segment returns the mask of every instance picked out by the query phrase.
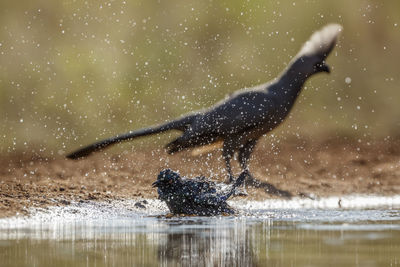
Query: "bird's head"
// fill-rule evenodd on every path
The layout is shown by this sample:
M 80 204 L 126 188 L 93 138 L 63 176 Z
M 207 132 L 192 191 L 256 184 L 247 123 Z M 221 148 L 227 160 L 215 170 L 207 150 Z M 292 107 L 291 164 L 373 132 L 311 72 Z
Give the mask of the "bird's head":
M 152 184 L 153 187 L 164 188 L 173 187 L 178 184 L 179 184 L 181 180 L 180 175 L 176 172 L 175 172 L 170 169 L 166 169 L 162 171 L 161 171 L 158 176 L 156 181 Z
M 292 65 L 292 70 L 307 77 L 317 73 L 324 72 L 330 73 L 330 67 L 326 63 L 326 59 L 335 46 L 339 35 L 342 30 L 342 26 L 337 24 L 329 24 L 313 34 L 307 42 L 305 43 L 300 51 L 294 59 Z
M 297 59 L 292 66 L 295 67 L 291 69 L 297 74 L 303 75 L 306 77 L 308 77 L 314 74 L 322 72 L 330 73 L 330 67 L 325 61 L 325 60 L 320 57 L 312 56 L 304 56 L 297 58 Z

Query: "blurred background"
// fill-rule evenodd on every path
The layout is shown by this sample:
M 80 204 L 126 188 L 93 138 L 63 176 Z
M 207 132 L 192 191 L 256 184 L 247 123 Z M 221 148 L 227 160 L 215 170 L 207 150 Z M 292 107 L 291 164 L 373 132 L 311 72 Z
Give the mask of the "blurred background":
M 331 22 L 343 24 L 344 30 L 337 46 L 327 61 L 332 67 L 331 75 L 321 74 L 308 81 L 289 118 L 273 132 L 274 136 L 318 138 L 325 136 L 353 136 L 362 141 L 378 138 L 394 138 L 400 134 L 400 0 L 377 1 L 357 0 L 243 1 L 198 0 L 142 1 L 66 1 L 0 1 L 0 154 L 22 151 L 50 155 L 62 155 L 80 146 L 115 134 L 166 121 L 191 111 L 210 106 L 235 90 L 266 82 L 278 75 L 314 31 Z M 177 133 L 169 133 L 135 141 L 135 148 L 161 145 Z M 117 146 L 116 150 L 131 147 L 133 143 Z

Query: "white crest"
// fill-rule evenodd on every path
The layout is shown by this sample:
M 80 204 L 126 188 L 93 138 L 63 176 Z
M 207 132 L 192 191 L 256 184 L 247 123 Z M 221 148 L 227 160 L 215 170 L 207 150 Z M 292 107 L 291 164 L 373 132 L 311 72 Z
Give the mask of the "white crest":
M 328 24 L 320 30 L 313 33 L 309 40 L 304 44 L 297 56 L 298 57 L 303 56 L 320 55 L 327 56 L 334 46 L 336 42 L 338 35 L 342 32 L 343 28 L 340 24 Z

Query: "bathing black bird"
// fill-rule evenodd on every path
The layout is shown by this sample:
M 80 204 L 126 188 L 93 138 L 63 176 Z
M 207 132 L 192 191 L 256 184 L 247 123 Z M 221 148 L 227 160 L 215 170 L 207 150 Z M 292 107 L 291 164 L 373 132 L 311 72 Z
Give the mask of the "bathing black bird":
M 247 170 L 250 156 L 259 138 L 279 125 L 286 117 L 290 111 L 306 80 L 315 74 L 323 72 L 329 73 L 330 69 L 325 60 L 336 44 L 337 38 L 343 27 L 337 24 L 329 24 L 313 34 L 289 64 L 286 70 L 278 77 L 270 82 L 251 88 L 240 90 L 226 99 L 207 109 L 195 112 L 172 121 L 156 126 L 132 131 L 91 144 L 67 155 L 68 158 L 75 159 L 87 156 L 93 152 L 103 149 L 113 144 L 143 136 L 154 134 L 170 130 L 179 130 L 184 133 L 166 146 L 170 154 L 185 149 L 205 145 L 219 141 L 223 141 L 223 156 L 230 181 L 234 181 L 231 168 L 231 160 L 235 153 L 238 152 L 238 159 L 243 170 Z
M 226 202 L 229 197 L 235 192 L 236 188 L 242 185 L 248 173 L 247 171 L 242 172 L 228 192 L 221 191 L 215 183 L 207 180 L 205 177 L 197 177 L 193 179 L 182 178 L 178 173 L 168 169 L 161 171 L 157 178 L 157 181 L 153 183 L 153 186 L 158 188 L 159 199 L 165 201 L 171 213 L 176 214 L 210 216 L 224 214 L 232 214 L 235 212 Z

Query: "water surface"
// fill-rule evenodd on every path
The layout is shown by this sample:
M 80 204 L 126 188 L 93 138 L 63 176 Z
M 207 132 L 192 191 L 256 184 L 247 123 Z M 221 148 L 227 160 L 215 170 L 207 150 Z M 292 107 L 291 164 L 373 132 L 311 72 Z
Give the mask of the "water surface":
M 400 209 L 389 207 L 369 209 L 306 208 L 278 209 L 258 207 L 242 211 L 238 216 L 222 217 L 180 217 L 168 218 L 154 216 L 158 214 L 164 214 L 164 207 L 153 208 L 152 212 L 146 211 L 139 212 L 130 208 L 129 203 L 123 203 L 121 207 L 114 207 L 92 203 L 83 203 L 67 209 L 57 208 L 56 212 L 48 211 L 39 212 L 28 220 L 19 219 L 3 221 L 0 228 L 0 252 L 1 266 L 162 266 L 356 266 L 400 266 Z M 247 205 L 237 205 L 242 208 Z

